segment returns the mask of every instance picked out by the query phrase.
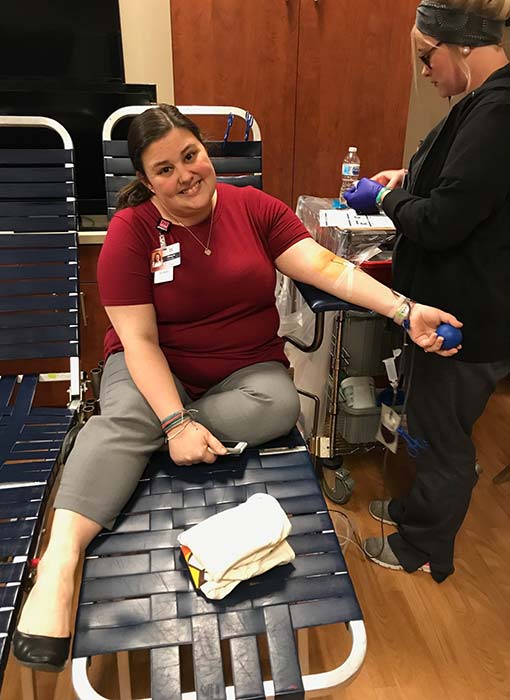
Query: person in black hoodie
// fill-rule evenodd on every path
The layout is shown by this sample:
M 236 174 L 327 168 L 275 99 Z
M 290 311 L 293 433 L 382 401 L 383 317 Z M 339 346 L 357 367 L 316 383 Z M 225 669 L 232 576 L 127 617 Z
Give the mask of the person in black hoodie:
M 412 33 L 417 53 L 423 64 L 422 75 L 430 80 L 442 97 L 464 96 L 424 140 L 411 162 L 408 170 L 383 171 L 369 180 L 364 178 L 344 196 L 349 205 L 361 212 L 383 211 L 392 219 L 399 233 L 393 259 L 393 286 L 412 300 L 448 309 L 464 323 L 462 349 L 452 359 L 433 356 L 417 349 L 413 358 L 413 373 L 409 379 L 407 413 L 409 434 L 429 444 L 416 459 L 416 476 L 408 495 L 386 501 L 373 501 L 368 508 L 373 516 L 396 526 L 398 531 L 386 538 L 376 537 L 364 541 L 365 551 L 372 560 L 386 567 L 411 572 L 420 569 L 429 570 L 438 583 L 454 572 L 454 541 L 466 514 L 477 477 L 475 449 L 471 437 L 473 425 L 483 411 L 496 383 L 510 372 L 510 67 L 501 43 L 505 21 L 510 13 L 510 0 L 424 0 L 418 5 L 416 23 Z

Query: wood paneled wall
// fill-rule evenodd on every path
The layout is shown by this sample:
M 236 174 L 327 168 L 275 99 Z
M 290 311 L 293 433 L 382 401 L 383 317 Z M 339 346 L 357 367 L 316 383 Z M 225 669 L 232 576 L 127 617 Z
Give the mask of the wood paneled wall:
M 341 161 L 349 145 L 358 145 L 362 161 L 362 173 L 369 176 L 379 169 L 398 166 L 402 163 L 412 72 L 410 30 L 414 20 L 416 0 L 393 0 L 390 7 L 387 0 L 262 0 L 250 3 L 239 0 L 203 0 L 193 3 L 186 0 L 171 0 L 175 100 L 179 104 L 231 104 L 249 109 L 259 122 L 263 133 L 265 190 L 294 206 L 298 194 L 333 196 L 338 192 Z

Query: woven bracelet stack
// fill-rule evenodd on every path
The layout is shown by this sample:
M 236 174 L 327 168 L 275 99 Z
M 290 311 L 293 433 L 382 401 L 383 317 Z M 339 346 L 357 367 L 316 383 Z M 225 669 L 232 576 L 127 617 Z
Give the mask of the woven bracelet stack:
M 193 409 L 188 410 L 183 408 L 167 416 L 161 420 L 161 428 L 167 437 L 167 441 L 174 439 L 183 433 L 187 426 L 194 421 L 192 413 L 197 413 L 197 411 Z M 170 436 L 169 433 L 179 426 L 182 426 L 181 430 Z

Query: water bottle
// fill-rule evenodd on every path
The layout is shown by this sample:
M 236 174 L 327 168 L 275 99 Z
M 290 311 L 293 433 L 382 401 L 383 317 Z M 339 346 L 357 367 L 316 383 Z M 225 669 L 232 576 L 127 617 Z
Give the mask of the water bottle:
M 340 203 L 346 204 L 346 203 L 343 197 L 344 192 L 351 188 L 358 179 L 359 181 L 360 171 L 360 161 L 356 147 L 350 146 L 348 152 L 342 163 L 342 178 L 339 196 Z

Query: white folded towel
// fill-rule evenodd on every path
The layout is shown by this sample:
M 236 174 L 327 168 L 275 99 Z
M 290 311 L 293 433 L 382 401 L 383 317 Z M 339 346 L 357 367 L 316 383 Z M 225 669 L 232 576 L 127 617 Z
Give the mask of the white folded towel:
M 295 559 L 295 553 L 287 541 L 283 541 L 267 553 L 264 553 L 257 561 L 235 567 L 229 570 L 228 575 L 219 582 L 208 580 L 207 571 L 204 575 L 206 579 L 199 589 L 208 597 L 214 599 L 220 599 L 224 597 L 234 589 L 240 582 L 261 574 L 276 566 L 285 564 Z
M 208 597 L 222 598 L 240 582 L 259 574 L 277 565 L 287 563 L 295 558 L 293 550 L 285 540 L 291 529 L 290 521 L 278 502 L 275 498 L 266 494 L 255 494 L 243 504 L 217 514 L 194 526 L 178 536 L 179 544 L 191 551 L 194 566 L 202 570 L 204 575 L 200 588 Z M 188 556 L 188 565 L 192 561 Z

